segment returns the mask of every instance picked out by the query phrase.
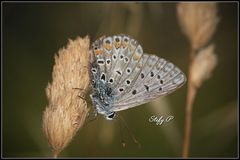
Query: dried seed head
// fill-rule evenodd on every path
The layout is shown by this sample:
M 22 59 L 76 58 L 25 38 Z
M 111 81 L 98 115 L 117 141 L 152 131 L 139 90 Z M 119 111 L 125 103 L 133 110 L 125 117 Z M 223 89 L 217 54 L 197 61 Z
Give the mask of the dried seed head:
M 200 87 L 203 81 L 209 78 L 210 78 L 211 75 L 213 70 L 217 64 L 217 57 L 214 53 L 214 44 L 210 45 L 204 49 L 200 50 L 199 52 L 194 59 L 192 65 L 191 64 L 190 77 L 191 84 L 198 88 L 199 87 Z
M 61 49 L 55 57 L 55 64 L 53 68 L 52 79 L 52 84 L 49 83 L 46 89 L 46 92 L 49 104 L 43 114 L 43 130 L 53 151 L 54 156 L 57 156 L 67 145 L 71 140 L 78 130 L 83 124 L 87 115 L 89 110 L 85 101 L 77 96 L 84 96 L 84 90 L 86 91 L 88 87 L 89 83 L 88 67 L 89 61 L 89 37 L 82 38 L 78 38 L 73 41 L 71 39 L 66 49 Z M 77 90 L 72 88 L 80 88 L 83 90 Z
M 216 29 L 217 24 L 219 20 L 217 16 L 217 8 L 216 3 L 179 3 L 177 6 L 177 12 L 179 21 L 182 29 L 185 34 L 189 39 L 191 41 L 192 49 L 197 50 L 203 46 L 209 41 Z

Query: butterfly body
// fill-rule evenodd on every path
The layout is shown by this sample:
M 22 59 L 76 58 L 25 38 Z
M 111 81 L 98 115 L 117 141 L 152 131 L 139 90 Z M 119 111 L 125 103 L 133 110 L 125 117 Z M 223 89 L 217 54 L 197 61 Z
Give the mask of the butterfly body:
M 186 80 L 184 73 L 170 62 L 156 56 L 143 53 L 141 45 L 135 40 L 126 35 L 117 35 L 113 36 L 100 38 L 94 42 L 90 51 L 90 69 L 89 69 L 92 82 L 92 92 L 91 97 L 93 105 L 98 113 L 104 115 L 105 119 L 112 120 L 114 117 L 116 112 L 140 105 L 148 102 L 158 97 L 171 93 L 184 84 Z

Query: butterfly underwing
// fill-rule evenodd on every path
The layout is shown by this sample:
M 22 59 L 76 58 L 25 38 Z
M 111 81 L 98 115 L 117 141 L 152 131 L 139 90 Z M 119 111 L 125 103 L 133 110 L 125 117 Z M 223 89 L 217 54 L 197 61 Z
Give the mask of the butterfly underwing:
M 92 44 L 90 52 L 90 65 L 89 69 L 92 88 L 92 92 L 90 96 L 94 107 L 98 113 L 103 115 L 108 120 L 112 120 L 115 116 L 116 112 L 144 104 L 158 97 L 166 95 L 174 91 L 183 85 L 186 81 L 186 77 L 182 71 L 172 63 L 164 59 L 157 56 L 144 53 L 140 44 L 128 35 L 119 34 L 121 35 L 117 35 L 106 37 L 102 37 L 98 39 Z

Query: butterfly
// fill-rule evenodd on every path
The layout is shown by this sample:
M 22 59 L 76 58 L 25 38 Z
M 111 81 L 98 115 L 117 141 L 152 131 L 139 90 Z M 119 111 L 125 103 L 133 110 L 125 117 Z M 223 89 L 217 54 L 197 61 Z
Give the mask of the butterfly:
M 90 65 L 89 69 L 92 88 L 92 92 L 90 96 L 94 107 L 98 114 L 103 115 L 108 120 L 112 120 L 116 117 L 116 112 L 128 109 L 151 101 L 161 96 L 167 95 L 182 86 L 186 82 L 186 77 L 182 71 L 172 63 L 164 59 L 157 56 L 144 53 L 140 44 L 134 39 L 127 35 L 120 34 L 107 37 L 102 37 L 93 42 L 90 51 Z

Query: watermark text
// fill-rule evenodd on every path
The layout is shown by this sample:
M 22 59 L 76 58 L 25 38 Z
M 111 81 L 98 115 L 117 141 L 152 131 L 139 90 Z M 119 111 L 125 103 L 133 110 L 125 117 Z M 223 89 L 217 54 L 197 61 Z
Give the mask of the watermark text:
M 174 119 L 174 116 L 160 116 L 152 115 L 151 117 L 150 115 L 149 122 L 154 123 L 157 125 L 161 125 L 167 122 L 169 122 Z

